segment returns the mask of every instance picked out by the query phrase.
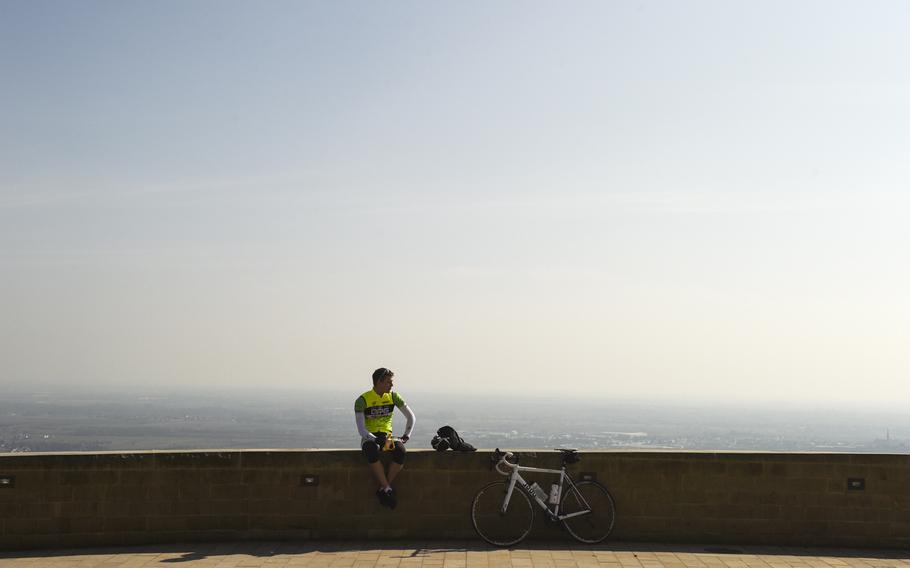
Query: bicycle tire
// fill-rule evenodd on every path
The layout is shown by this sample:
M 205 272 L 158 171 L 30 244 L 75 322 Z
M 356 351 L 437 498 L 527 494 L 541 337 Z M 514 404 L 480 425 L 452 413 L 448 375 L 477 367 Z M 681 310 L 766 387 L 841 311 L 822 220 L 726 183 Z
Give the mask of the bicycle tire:
M 591 512 L 584 515 L 562 520 L 563 525 L 572 536 L 578 541 L 589 544 L 593 544 L 601 542 L 609 536 L 613 529 L 615 521 L 615 503 L 613 497 L 605 487 L 594 481 L 582 481 L 566 488 L 560 502 L 560 515 L 570 514 L 586 508 L 583 503 L 587 502 Z M 579 495 L 585 500 L 580 500 Z
M 517 486 L 513 490 L 507 511 L 503 514 L 501 509 L 508 487 L 508 483 L 504 481 L 496 481 L 488 484 L 479 490 L 472 503 L 471 515 L 474 528 L 478 535 L 484 540 L 492 545 L 502 547 L 514 545 L 526 538 L 533 526 L 534 512 L 530 498 L 524 490 Z

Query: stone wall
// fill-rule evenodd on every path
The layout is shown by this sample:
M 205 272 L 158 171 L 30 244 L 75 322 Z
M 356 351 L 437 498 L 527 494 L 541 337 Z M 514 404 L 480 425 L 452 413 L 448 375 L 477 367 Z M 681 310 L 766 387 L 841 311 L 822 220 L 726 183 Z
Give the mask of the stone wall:
M 0 454 L 0 549 L 48 548 L 205 540 L 351 538 L 475 539 L 469 515 L 471 501 L 478 488 L 499 476 L 489 470 L 490 451 L 471 454 L 410 450 L 407 465 L 397 482 L 401 502 L 394 512 L 378 505 L 373 484 L 360 452 L 348 450 L 229 450 L 223 451 L 68 454 Z M 573 474 L 592 473 L 612 491 L 617 504 L 617 522 L 612 540 L 744 544 L 817 545 L 910 548 L 910 455 L 618 451 L 582 453 L 582 462 L 569 467 Z M 559 467 L 555 451 L 519 452 L 523 466 Z M 539 517 L 531 538 L 569 540 L 568 535 Z

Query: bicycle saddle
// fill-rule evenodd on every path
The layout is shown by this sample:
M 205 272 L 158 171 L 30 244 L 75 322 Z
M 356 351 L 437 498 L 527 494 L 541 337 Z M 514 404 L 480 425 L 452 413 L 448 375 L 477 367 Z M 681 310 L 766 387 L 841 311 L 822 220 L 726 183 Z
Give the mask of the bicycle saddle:
M 558 448 L 554 448 L 561 453 L 563 462 L 567 464 L 575 463 L 580 461 L 580 457 L 577 453 L 578 449 Z

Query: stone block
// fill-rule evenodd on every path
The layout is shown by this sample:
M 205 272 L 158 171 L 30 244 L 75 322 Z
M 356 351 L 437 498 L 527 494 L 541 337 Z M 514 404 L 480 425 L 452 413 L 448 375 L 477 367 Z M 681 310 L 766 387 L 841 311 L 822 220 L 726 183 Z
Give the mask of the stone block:
M 262 515 L 252 514 L 248 516 L 248 525 L 250 530 L 262 530 L 266 531 L 283 530 L 287 530 L 288 528 L 286 521 L 287 517 L 283 515 Z
M 118 483 L 125 486 L 146 486 L 155 482 L 158 472 L 151 470 L 129 470 L 118 472 L 120 474 L 113 480 L 107 482 L 109 483 Z
M 147 517 L 147 530 L 154 533 L 162 533 L 187 531 L 188 527 L 188 517 L 175 516 L 171 517 L 164 516 L 162 517 Z
M 298 530 L 286 529 L 267 531 L 251 529 L 243 532 L 243 538 L 247 540 L 292 541 L 303 541 L 313 539 L 322 539 L 323 537 L 312 531 L 303 529 Z M 275 562 L 275 566 L 281 566 L 281 562 Z M 288 566 L 305 566 L 303 565 L 292 564 Z M 343 566 L 347 565 L 342 561 Z M 266 564 L 267 567 L 273 564 Z M 315 566 L 323 566 L 319 564 Z
M 246 515 L 216 515 L 218 530 L 237 531 L 246 531 L 249 527 L 249 517 Z
M 219 517 L 214 515 L 202 515 L 197 514 L 186 517 L 186 526 L 188 531 L 197 532 L 202 531 L 213 530 L 219 528 Z
M 846 459 L 852 464 L 864 466 L 885 466 L 910 468 L 910 455 L 880 454 L 869 454 L 861 453 L 859 454 L 849 454 L 842 457 Z
M 19 503 L 14 515 L 20 518 L 41 519 L 48 518 L 52 516 L 55 509 L 51 503 L 40 500 L 27 501 Z
M 251 517 L 256 516 L 270 516 L 285 515 L 297 512 L 297 506 L 291 501 L 284 499 L 251 499 L 248 503 L 248 512 Z
M 0 532 L 0 550 L 13 550 L 36 549 L 59 548 L 59 538 L 55 535 L 30 535 L 26 536 L 18 535 L 7 535 L 3 536 Z
M 248 513 L 249 503 L 247 500 L 221 500 L 217 501 L 203 500 L 196 502 L 199 509 L 199 514 L 207 515 L 228 516 L 244 515 Z
M 241 462 L 244 472 L 257 468 L 262 468 L 270 470 L 283 469 L 296 470 L 302 470 L 308 467 L 318 466 L 325 469 L 336 469 L 350 466 L 350 456 L 353 452 L 326 451 L 322 452 L 292 451 L 266 451 L 246 451 L 242 453 Z
M 152 501 L 175 500 L 179 497 L 179 491 L 176 484 L 168 485 L 159 485 L 158 484 L 145 486 L 145 499 Z
M 162 543 L 166 543 L 169 541 L 162 540 L 159 534 L 152 533 L 146 530 L 132 532 L 127 531 L 117 533 L 116 537 L 119 545 L 124 546 L 152 545 Z
M 888 535 L 892 537 L 897 537 L 906 542 L 910 542 L 910 519 L 899 522 L 893 522 L 889 524 L 888 531 Z
M 145 492 L 143 488 L 139 486 L 115 486 L 108 486 L 104 492 L 103 501 L 108 502 L 124 502 L 145 501 Z M 76 495 L 80 491 L 75 491 Z
M 78 502 L 86 502 L 93 503 L 107 500 L 108 491 L 111 485 L 105 484 L 97 484 L 93 485 L 82 485 L 66 487 L 73 501 Z
M 74 548 L 99 547 L 112 544 L 119 545 L 120 541 L 119 535 L 113 535 L 97 532 L 74 532 L 72 533 L 59 535 L 54 546 L 46 546 L 49 548 Z
M 111 484 L 116 483 L 120 472 L 113 470 L 68 470 L 60 472 L 60 484 L 65 485 L 72 485 L 76 486 L 98 484 Z
M 890 530 L 890 523 L 884 522 L 854 521 L 831 521 L 829 525 L 830 534 L 839 536 L 870 537 L 878 537 L 889 534 Z
M 52 500 L 72 500 L 73 486 L 69 485 L 60 485 L 59 476 L 31 475 L 21 476 L 17 475 L 15 488 L 0 490 L 0 503 L 7 502 L 32 501 L 38 499 L 47 501 Z
M 424 501 L 430 504 L 446 500 L 454 494 L 450 475 L 445 472 L 436 473 L 430 472 L 412 472 L 405 483 L 398 483 L 400 490 L 409 494 L 413 497 Z M 474 486 L 474 494 L 487 483 L 465 483 L 456 485 L 459 489 Z M 472 493 L 470 490 L 463 493 Z M 473 493 L 468 500 L 473 498 Z M 462 494 L 462 490 L 457 493 Z
M 102 531 L 111 534 L 125 532 L 147 531 L 147 521 L 145 517 L 139 516 L 125 516 L 121 517 L 107 517 L 102 520 Z
M 693 476 L 718 476 L 726 474 L 728 463 L 717 459 L 710 460 L 704 460 L 693 462 L 690 468 L 690 474 Z
M 295 487 L 288 485 L 245 484 L 248 499 L 280 499 L 289 500 L 296 494 Z M 318 492 L 318 488 L 311 488 L 307 487 L 311 494 Z
M 41 519 L 35 520 L 34 534 L 47 535 L 54 535 L 64 533 L 70 531 L 71 521 L 69 518 L 51 518 L 47 519 Z
M 299 475 L 294 471 L 271 469 L 246 469 L 241 472 L 241 479 L 236 482 L 253 485 L 294 485 L 299 483 Z
M 171 469 L 169 470 L 156 472 L 157 484 L 195 485 L 199 485 L 208 484 L 203 480 L 204 470 L 200 469 Z
M 76 533 L 103 533 L 103 520 L 98 517 L 78 517 L 69 519 L 69 532 Z
M 248 498 L 249 486 L 242 484 L 228 484 L 226 485 L 214 485 L 209 488 L 208 494 L 209 498 L 213 500 L 226 499 L 230 500 L 243 499 Z
M 178 500 L 173 503 L 173 514 L 177 516 L 194 516 L 202 514 L 204 500 L 186 500 Z
M 101 510 L 104 503 L 99 501 L 71 501 L 69 502 L 53 502 L 54 516 L 63 517 L 97 516 L 101 514 Z
M 285 524 L 288 529 L 295 531 L 299 531 L 303 530 L 308 531 L 312 530 L 317 527 L 318 516 L 306 514 L 293 514 L 285 516 Z
M 794 468 L 791 464 L 776 461 L 772 462 L 767 462 L 766 474 L 775 477 L 785 477 L 789 475 Z
M 467 453 L 450 451 L 438 452 L 431 450 L 424 450 L 420 451 L 409 451 L 409 467 L 412 466 L 429 471 L 470 472 L 489 471 L 491 453 L 483 452 L 471 452 Z M 516 452 L 520 457 L 520 464 L 535 467 L 548 467 L 545 463 L 537 459 L 536 453 L 524 452 Z
M 104 517 L 125 517 L 129 516 L 131 512 L 131 507 L 135 504 L 127 501 L 108 501 L 106 502 L 98 503 L 98 514 Z
M 729 476 L 742 477 L 753 477 L 762 475 L 764 470 L 764 463 L 757 461 L 746 461 L 742 462 L 734 462 L 727 464 L 726 470 L 725 474 Z
M 226 470 L 220 469 L 208 469 L 200 471 L 200 482 L 212 485 L 238 485 L 247 483 L 244 478 L 244 472 L 236 468 Z
M 154 458 L 155 467 L 161 469 L 196 469 L 215 468 L 224 469 L 239 468 L 241 463 L 241 452 L 235 451 L 229 451 L 195 452 L 155 453 Z
M 176 510 L 177 500 L 155 500 L 153 501 L 148 501 L 144 503 L 145 513 L 148 516 L 172 516 L 176 514 Z
M 722 476 L 710 475 L 705 472 L 694 470 L 687 473 L 683 474 L 680 480 L 680 488 L 687 490 L 698 490 L 705 491 L 718 489 L 718 479 L 722 479 Z M 644 487 L 638 483 L 636 479 L 623 480 L 622 484 L 617 483 L 614 479 L 612 486 L 625 485 L 636 488 Z
M 36 532 L 37 526 L 35 519 L 21 518 L 9 518 L 4 520 L 3 533 L 5 535 L 28 535 Z
M 201 482 L 199 483 L 182 483 L 177 486 L 178 495 L 177 499 L 180 501 L 193 501 L 208 500 L 210 497 L 210 486 Z
M 886 494 L 905 499 L 910 498 L 910 485 L 906 481 L 910 476 L 906 478 L 890 478 L 886 480 L 867 480 L 867 492 L 882 494 Z

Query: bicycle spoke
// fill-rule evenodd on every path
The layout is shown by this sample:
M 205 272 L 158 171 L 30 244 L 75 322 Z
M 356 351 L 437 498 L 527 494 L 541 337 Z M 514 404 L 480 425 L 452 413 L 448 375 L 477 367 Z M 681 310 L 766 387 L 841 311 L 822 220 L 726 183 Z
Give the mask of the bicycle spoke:
M 496 546 L 509 546 L 517 543 L 524 539 L 532 528 L 534 513 L 530 499 L 524 491 L 517 487 L 513 491 L 506 512 L 501 511 L 508 487 L 508 483 L 504 481 L 496 481 L 485 486 L 477 494 L 472 505 L 472 520 L 476 531 L 484 540 Z
M 572 536 L 581 542 L 590 543 L 602 542 L 612 531 L 615 519 L 615 505 L 612 497 L 606 489 L 598 483 L 593 481 L 583 481 L 576 484 L 567 486 L 561 499 L 560 506 L 560 515 L 568 515 L 589 510 L 590 512 L 562 520 L 563 524 Z

